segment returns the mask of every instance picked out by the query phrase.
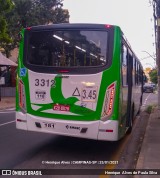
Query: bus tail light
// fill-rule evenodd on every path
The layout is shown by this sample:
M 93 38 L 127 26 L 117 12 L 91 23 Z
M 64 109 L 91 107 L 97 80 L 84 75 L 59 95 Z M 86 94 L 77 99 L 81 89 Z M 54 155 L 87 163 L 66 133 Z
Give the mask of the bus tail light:
M 111 133 L 112 131 L 113 133 L 113 129 L 108 129 L 104 131 Z
M 25 93 L 24 85 L 22 81 L 20 79 L 18 84 L 19 98 L 19 106 L 21 109 L 26 110 L 26 106 Z
M 114 103 L 115 93 L 116 82 L 115 82 L 110 85 L 108 87 L 106 91 L 105 99 L 104 104 L 102 115 L 102 120 L 107 117 L 107 118 L 112 114 L 113 108 Z
M 107 24 L 106 23 L 105 28 L 111 28 L 111 25 Z
M 60 70 L 57 72 L 62 73 L 68 73 L 70 71 L 66 70 Z
M 31 30 L 31 27 L 28 27 L 25 29 L 30 30 Z

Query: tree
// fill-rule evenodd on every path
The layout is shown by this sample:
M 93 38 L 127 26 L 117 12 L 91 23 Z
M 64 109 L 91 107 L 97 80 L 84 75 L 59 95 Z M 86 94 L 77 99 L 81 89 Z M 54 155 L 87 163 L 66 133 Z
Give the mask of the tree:
M 10 0 L 0 0 L 0 48 L 3 48 L 5 44 L 7 44 L 11 43 L 12 40 L 11 39 L 9 35 L 8 34 L 7 22 L 5 17 L 8 12 L 12 9 L 13 5 L 12 1 Z
M 19 42 L 19 38 L 18 37 L 19 33 L 22 29 L 23 28 L 30 26 L 41 25 L 43 25 L 51 23 L 61 23 L 68 22 L 67 20 L 69 17 L 69 13 L 62 9 L 63 6 L 62 1 L 64 0 L 13 0 L 13 1 L 15 5 L 14 9 L 6 16 L 9 26 L 9 35 L 11 36 L 12 40 L 13 41 L 11 45 L 6 45 L 4 48 L 9 51 L 13 49 L 18 46 Z
M 156 85 L 157 83 L 157 69 L 152 69 L 149 73 L 150 78 L 151 82 L 155 83 Z

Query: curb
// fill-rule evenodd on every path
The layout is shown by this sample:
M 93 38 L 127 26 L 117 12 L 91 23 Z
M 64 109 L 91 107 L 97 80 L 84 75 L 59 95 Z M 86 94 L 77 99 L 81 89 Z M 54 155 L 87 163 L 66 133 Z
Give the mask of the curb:
M 8 107 L 6 108 L 0 108 L 0 112 L 10 110 L 16 110 L 16 108 L 14 107 Z

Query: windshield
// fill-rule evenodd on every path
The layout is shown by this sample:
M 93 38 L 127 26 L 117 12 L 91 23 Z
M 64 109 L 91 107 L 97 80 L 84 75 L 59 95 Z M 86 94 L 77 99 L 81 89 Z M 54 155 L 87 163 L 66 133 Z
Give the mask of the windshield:
M 104 66 L 107 62 L 106 56 L 107 56 L 107 31 L 94 31 L 88 30 L 90 31 L 82 30 L 67 30 L 61 31 L 53 30 L 51 31 L 43 31 L 33 32 L 33 31 L 29 33 L 27 51 L 27 63 L 34 65 L 46 66 L 63 67 L 80 67 L 91 66 L 89 67 L 96 66 Z

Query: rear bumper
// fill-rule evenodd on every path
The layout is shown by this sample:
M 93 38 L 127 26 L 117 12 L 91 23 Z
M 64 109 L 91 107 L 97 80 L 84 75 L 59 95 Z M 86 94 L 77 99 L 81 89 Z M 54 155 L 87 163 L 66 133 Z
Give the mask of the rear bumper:
M 21 112 L 16 112 L 16 125 L 17 129 L 32 131 L 55 134 L 68 136 L 75 137 L 85 138 L 99 140 L 113 141 L 117 141 L 118 139 L 118 121 L 109 120 L 104 122 L 102 121 L 78 121 L 64 120 L 52 119 L 34 116 L 29 114 L 24 114 Z

